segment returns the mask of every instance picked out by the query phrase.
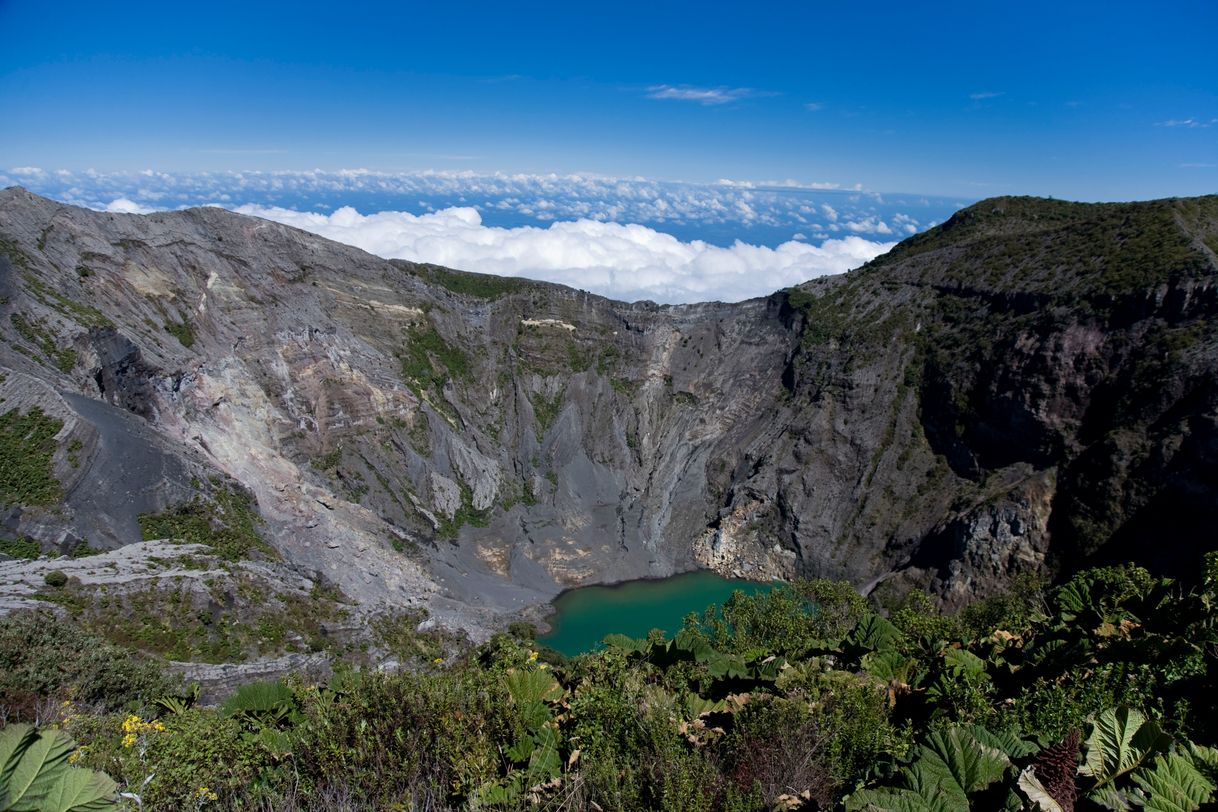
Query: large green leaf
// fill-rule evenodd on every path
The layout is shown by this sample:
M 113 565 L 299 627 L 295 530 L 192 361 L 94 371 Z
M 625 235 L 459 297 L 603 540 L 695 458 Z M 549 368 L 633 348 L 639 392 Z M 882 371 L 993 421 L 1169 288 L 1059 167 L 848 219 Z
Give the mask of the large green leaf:
M 1154 812 L 1194 812 L 1213 799 L 1216 786 L 1198 770 L 1193 761 L 1186 753 L 1175 752 L 1156 756 L 1152 767 L 1143 767 L 1132 774 L 1132 781 L 1140 787 L 1134 794 L 1134 802 Z
M 13 725 L 0 732 L 0 810 L 7 812 L 98 812 L 114 808 L 116 784 L 105 774 L 71 766 L 66 759 L 77 746 L 70 736 L 61 730 L 37 731 L 27 725 Z
M 847 803 L 847 810 L 874 810 L 950 812 L 969 809 L 969 794 L 985 789 L 1002 778 L 1011 766 L 1011 761 L 1001 749 L 981 742 L 967 730 L 959 728 L 932 732 L 917 752 L 917 758 L 911 766 L 902 770 L 899 779 L 904 787 L 875 789 L 855 793 Z
M 1149 721 L 1137 710 L 1120 707 L 1104 711 L 1095 721 L 1092 732 L 1087 741 L 1085 762 L 1079 769 L 1080 774 L 1094 778 L 1096 783 L 1089 794 L 1091 799 L 1110 808 L 1127 809 L 1128 803 L 1114 784 L 1117 779 L 1135 769 L 1155 754 L 1164 751 L 1172 742 L 1153 721 Z
M 523 705 L 535 702 L 554 702 L 561 698 L 564 692 L 561 686 L 551 673 L 545 670 L 514 670 L 508 672 L 505 679 L 508 691 L 514 701 L 518 704 Z
M 603 642 L 608 648 L 616 650 L 622 653 L 628 654 L 645 652 L 649 646 L 648 641 L 630 637 L 626 635 L 618 633 L 613 633 L 603 637 Z
M 4 805 L 9 792 L 10 779 L 24 753 L 38 738 L 38 733 L 32 726 L 24 724 L 14 724 L 0 730 L 0 808 L 6 808 Z
M 116 783 L 103 773 L 84 769 L 69 767 L 61 772 L 40 800 L 36 808 L 40 812 L 101 812 L 115 808 Z
M 1040 749 L 1035 743 L 1022 738 L 1018 729 L 1014 728 L 993 732 L 979 725 L 974 725 L 963 728 L 980 744 L 999 750 L 1012 759 L 1020 758 L 1033 754 Z
M 964 648 L 949 648 L 944 654 L 945 667 L 954 672 L 973 677 L 978 677 L 984 675 L 986 670 L 986 661 Z
M 8 772 L 7 796 L 0 800 L 0 808 L 13 812 L 41 812 L 40 802 L 52 787 L 63 771 L 71 768 L 66 759 L 75 748 L 75 744 L 67 734 L 58 730 L 46 730 L 40 732 L 35 740 L 24 749 L 15 765 Z
M 937 731 L 929 734 L 922 748 L 924 760 L 933 764 L 936 759 L 941 760 L 951 776 L 966 794 L 980 790 L 1001 779 L 1006 771 L 1012 766 L 1009 758 L 998 748 L 983 744 L 962 728 L 953 728 L 946 731 Z
M 545 727 L 538 731 L 534 738 L 535 746 L 529 757 L 526 778 L 526 786 L 532 786 L 557 776 L 561 774 L 562 764 L 559 754 L 559 744 L 557 736 L 551 727 Z
M 747 678 L 750 674 L 747 666 L 741 658 L 717 653 L 705 660 L 709 674 L 716 679 L 725 678 Z
M 958 812 L 958 810 L 939 802 L 932 802 L 922 797 L 918 792 L 907 789 L 879 789 L 875 790 L 860 790 L 849 797 L 846 801 L 846 812 Z
M 845 645 L 859 654 L 869 651 L 883 651 L 895 649 L 903 637 L 901 631 L 887 619 L 875 614 L 870 614 L 856 625 L 844 641 Z
M 222 708 L 225 715 L 230 716 L 245 714 L 256 716 L 285 714 L 295 702 L 295 698 L 290 688 L 278 681 L 248 683 L 238 688 L 236 692 L 223 703 Z
M 863 656 L 860 664 L 862 669 L 874 676 L 886 682 L 893 683 L 914 684 L 918 664 L 916 660 L 906 656 L 895 650 L 890 650 L 870 652 Z
M 1061 587 L 1054 596 L 1061 619 L 1068 622 L 1073 621 L 1081 614 L 1088 611 L 1100 612 L 1099 602 L 1094 599 L 1091 593 L 1091 582 L 1083 578 L 1077 577 Z

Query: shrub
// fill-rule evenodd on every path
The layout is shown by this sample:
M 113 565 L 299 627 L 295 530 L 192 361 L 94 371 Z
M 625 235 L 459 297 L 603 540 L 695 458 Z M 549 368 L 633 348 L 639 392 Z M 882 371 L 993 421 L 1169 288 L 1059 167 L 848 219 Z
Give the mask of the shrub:
M 59 588 L 65 586 L 68 581 L 67 575 L 61 570 L 53 570 L 46 573 L 44 577 L 44 583 L 48 586 L 54 588 Z
M 109 710 L 149 704 L 178 689 L 180 682 L 166 675 L 161 666 L 85 632 L 73 623 L 46 611 L 21 611 L 0 618 L 0 714 L 12 720 L 30 717 L 30 697 L 70 698 L 82 704 Z

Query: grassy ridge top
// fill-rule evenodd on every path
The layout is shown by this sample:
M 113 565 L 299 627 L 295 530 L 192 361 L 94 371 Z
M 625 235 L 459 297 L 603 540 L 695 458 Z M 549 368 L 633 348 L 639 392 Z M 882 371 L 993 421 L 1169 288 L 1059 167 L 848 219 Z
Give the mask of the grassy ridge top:
M 1088 204 L 1033 197 L 1001 197 L 984 200 L 958 212 L 943 224 L 908 239 L 870 265 L 868 271 L 906 264 L 934 282 L 972 283 L 980 279 L 988 286 L 1017 290 L 1064 288 L 1074 293 L 1130 291 L 1179 280 L 1214 275 L 1218 240 L 1218 195 L 1194 198 L 1174 198 L 1144 202 Z

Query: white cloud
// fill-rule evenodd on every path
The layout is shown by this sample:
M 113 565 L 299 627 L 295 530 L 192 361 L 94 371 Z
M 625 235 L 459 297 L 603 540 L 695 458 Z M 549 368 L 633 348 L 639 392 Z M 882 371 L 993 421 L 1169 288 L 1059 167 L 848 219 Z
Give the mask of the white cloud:
M 823 110 L 825 106 L 825 104 L 821 102 L 809 102 L 804 104 L 805 109 L 811 112 L 817 112 Z
M 729 103 L 755 94 L 753 90 L 749 88 L 709 87 L 698 87 L 686 85 L 674 85 L 662 84 L 648 87 L 647 99 L 690 101 L 705 105 L 717 105 Z
M 887 223 L 874 217 L 870 217 L 861 220 L 846 222 L 843 226 L 848 230 L 857 233 L 876 233 L 884 235 L 890 235 L 894 232 Z
M 995 91 L 981 91 L 968 94 L 970 99 L 976 101 L 995 98 L 1002 96 L 1005 92 Z
M 364 215 L 346 206 L 329 215 L 247 204 L 236 211 L 270 219 L 352 245 L 384 257 L 434 263 L 458 269 L 556 282 L 618 299 L 650 299 L 671 304 L 711 300 L 734 301 L 760 296 L 814 277 L 844 272 L 892 248 L 892 243 L 876 243 L 855 236 L 828 240 L 817 246 L 791 240 L 773 248 L 739 242 L 724 248 L 697 240 L 688 242 L 641 225 L 625 225 L 587 220 L 553 222 L 549 227 L 496 228 L 484 226 L 476 209 L 452 208 L 421 215 L 390 211 Z
M 1185 119 L 1171 119 L 1156 123 L 1156 126 L 1168 127 L 1199 128 L 1208 128 L 1218 123 L 1218 119 L 1211 119 L 1207 121 L 1190 118 Z
M 155 210 L 151 208 L 141 205 L 127 198 L 118 198 L 113 200 L 105 206 L 105 211 L 113 213 L 142 214 L 147 214 Z
M 827 229 L 820 207 L 823 202 L 845 222 L 876 217 L 888 221 L 893 212 L 883 198 L 856 185 L 794 180 L 723 180 L 713 184 L 579 174 L 519 174 L 458 171 L 388 172 L 366 169 L 286 171 L 231 171 L 168 173 L 151 170 L 132 172 L 47 172 L 41 176 L 0 175 L 0 183 L 19 183 L 36 192 L 65 202 L 105 210 L 118 198 L 161 209 L 217 203 L 227 205 L 247 203 L 303 210 L 332 211 L 335 205 L 352 205 L 364 210 L 404 209 L 417 212 L 434 211 L 454 206 L 478 208 L 494 226 L 584 219 L 643 224 L 690 239 L 709 237 L 721 242 L 735 231 L 745 240 L 772 245 L 783 236 L 812 225 Z M 930 207 L 940 220 L 962 205 L 958 201 L 907 199 L 900 205 Z
M 831 182 L 803 182 L 795 179 L 769 180 L 738 180 L 722 178 L 716 181 L 716 185 L 733 188 L 748 189 L 833 190 L 837 190 L 842 188 L 839 183 Z M 857 184 L 855 188 L 861 189 L 861 185 Z

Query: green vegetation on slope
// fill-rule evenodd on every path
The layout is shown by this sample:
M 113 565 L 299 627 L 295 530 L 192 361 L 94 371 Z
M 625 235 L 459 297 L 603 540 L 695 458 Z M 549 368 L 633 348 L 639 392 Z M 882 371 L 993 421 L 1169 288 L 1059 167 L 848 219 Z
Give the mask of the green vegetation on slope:
M 164 326 L 165 331 L 169 333 L 176 338 L 183 347 L 188 348 L 194 347 L 195 339 L 193 330 L 189 322 L 177 322 L 167 321 Z
M 41 593 L 40 598 L 61 605 L 81 627 L 115 645 L 170 660 L 215 663 L 243 662 L 258 657 L 278 656 L 287 652 L 314 652 L 332 648 L 332 641 L 326 637 L 325 624 L 344 618 L 346 611 L 333 597 L 318 589 L 309 595 L 267 591 L 264 586 L 246 574 L 227 575 L 217 571 L 195 584 L 193 579 L 178 578 L 176 583 L 161 581 L 138 588 L 115 588 L 67 582 L 54 591 Z
M 1031 197 L 993 198 L 963 209 L 942 225 L 903 241 L 899 246 L 870 265 L 871 269 L 886 268 L 926 253 L 942 250 L 943 279 L 970 286 L 979 281 L 1014 292 L 1034 282 L 1039 289 L 1058 297 L 1099 297 L 1138 290 L 1211 273 L 1213 269 L 1194 243 L 1193 229 L 1205 229 L 1203 224 L 1218 219 L 1218 195 L 1185 200 L 1171 199 L 1129 204 L 1081 204 Z M 1199 235 L 1203 241 L 1214 239 L 1208 232 Z
M 470 361 L 464 352 L 448 343 L 434 328 L 429 327 L 425 329 L 413 329 L 409 332 L 407 344 L 398 355 L 404 379 L 426 389 L 432 388 L 441 389 L 449 379 L 465 380 L 471 376 Z
M 269 558 L 277 557 L 274 551 L 262 538 L 258 530 L 259 518 L 252 499 L 247 493 L 213 482 L 214 490 L 208 499 L 199 497 L 157 514 L 143 514 L 138 518 L 144 540 L 167 539 L 182 543 L 208 545 L 221 558 L 232 561 L 248 558 L 254 553 Z
M 485 300 L 493 300 L 509 294 L 529 289 L 537 284 L 532 281 L 487 274 L 457 271 L 432 265 L 411 266 L 412 272 L 431 283 L 437 284 L 455 293 Z
M 63 427 L 63 421 L 47 415 L 36 406 L 23 414 L 14 408 L 0 416 L 0 505 L 41 506 L 52 505 L 62 500 L 62 487 L 53 472 L 52 459 L 57 447 L 55 437 Z
M 247 686 L 219 709 L 197 709 L 181 698 L 153 704 L 144 688 L 133 688 L 134 716 L 76 707 L 60 723 L 83 746 L 78 764 L 105 771 L 154 808 L 194 808 L 204 787 L 216 808 L 322 809 L 342 798 L 344 808 L 690 810 L 848 809 L 895 810 L 1146 808 L 1196 809 L 1213 801 L 1218 775 L 1212 683 L 1218 656 L 1218 558 L 1210 555 L 1205 586 L 1191 593 L 1133 566 L 1086 571 L 1052 591 L 1016 583 L 1011 592 L 946 617 L 914 601 L 882 618 L 846 584 L 805 581 L 753 596 L 736 595 L 722 606 L 690 617 L 674 639 L 609 636 L 605 649 L 569 660 L 504 634 L 454 660 L 408 633 L 418 617 L 388 621 L 384 630 L 418 672 L 340 672 L 325 686 L 294 678 L 284 683 Z M 39 622 L 9 619 L 26 630 L 0 646 L 24 646 Z M 50 696 L 60 689 L 54 676 L 43 689 Z
M 69 373 L 74 369 L 77 361 L 77 354 L 74 348 L 60 348 L 55 333 L 41 321 L 26 318 L 19 313 L 14 313 L 9 317 L 12 325 L 23 339 L 36 348 L 62 372 Z

